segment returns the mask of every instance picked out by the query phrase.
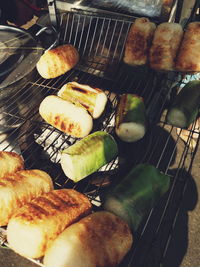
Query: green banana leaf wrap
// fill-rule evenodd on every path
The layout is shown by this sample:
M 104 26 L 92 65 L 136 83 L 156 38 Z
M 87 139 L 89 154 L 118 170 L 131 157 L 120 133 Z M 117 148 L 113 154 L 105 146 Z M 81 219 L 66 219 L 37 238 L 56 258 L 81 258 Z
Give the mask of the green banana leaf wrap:
M 146 119 L 145 114 L 145 110 L 144 103 L 142 97 L 132 94 L 123 94 L 120 99 L 120 101 L 117 112 L 116 119 L 116 127 L 117 127 L 123 122 L 132 122 L 132 121 L 140 123 L 145 125 Z
M 112 136 L 106 132 L 102 131 L 97 131 L 87 136 L 68 148 L 61 152 L 61 165 L 63 170 L 67 176 L 75 182 L 77 182 L 96 171 L 101 167 L 108 163 L 116 157 L 118 153 L 118 147 L 116 142 Z
M 170 179 L 168 175 L 163 174 L 157 169 L 154 166 L 146 164 L 139 164 L 132 169 L 125 178 L 108 193 L 105 198 L 104 208 L 114 213 L 119 216 L 127 222 L 133 231 L 137 230 L 141 222 L 155 205 L 160 198 L 166 193 L 169 188 L 170 184 Z
M 200 80 L 195 80 L 197 81 L 191 81 L 186 84 L 178 94 L 174 100 L 174 101 L 168 111 L 166 118 L 168 123 L 172 125 L 177 127 L 188 128 L 193 121 L 195 120 L 197 115 L 198 115 L 200 104 Z

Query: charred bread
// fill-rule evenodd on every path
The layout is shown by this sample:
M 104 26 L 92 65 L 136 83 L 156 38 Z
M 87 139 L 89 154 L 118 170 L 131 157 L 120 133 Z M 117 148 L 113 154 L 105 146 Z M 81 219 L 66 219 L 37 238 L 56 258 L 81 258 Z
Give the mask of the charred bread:
M 153 37 L 154 32 L 156 28 L 156 25 L 152 22 L 150 22 L 148 18 L 137 18 L 132 25 L 129 31 L 126 42 L 125 47 L 124 59 L 122 60 L 127 64 L 133 66 L 145 65 L 147 63 L 149 52 L 150 47 Z
M 177 23 L 173 23 L 168 22 L 164 23 L 161 23 L 157 28 L 155 32 L 152 45 L 150 49 L 150 54 L 149 59 L 151 68 L 152 68 L 159 71 L 173 71 L 175 68 L 175 61 L 181 42 L 183 35 L 183 30 L 181 25 Z
M 91 204 L 88 198 L 84 195 L 72 189 L 61 189 L 59 190 L 54 190 L 48 193 L 43 194 L 23 206 L 10 220 L 7 229 L 7 239 L 10 247 L 17 253 L 25 257 L 34 258 L 38 258 L 44 255 L 45 252 L 52 242 L 66 227 L 87 215 L 91 212 Z
M 37 64 L 36 67 L 40 75 L 44 78 L 48 79 L 57 77 L 65 73 L 70 70 L 78 63 L 79 59 L 79 54 L 77 50 L 73 45 L 69 44 L 65 44 L 57 47 L 53 49 L 45 51 L 46 52 L 42 55 Z
M 22 170 L 12 174 L 7 175 L 0 179 L 0 226 L 8 225 L 7 224 L 9 220 L 18 209 L 31 200 L 36 197 L 45 192 L 48 192 L 53 189 L 53 186 L 51 178 L 46 172 L 39 170 Z
M 44 265 L 47 267 L 81 267 L 85 266 L 89 267 L 106 266 L 118 266 L 131 247 L 133 240 L 131 232 L 127 224 L 121 219 L 112 213 L 105 211 L 98 211 L 82 219 L 78 222 L 70 226 L 62 232 L 52 244 L 52 245 L 47 251 L 44 258 Z
M 4 176 L 18 171 L 24 169 L 24 162 L 21 156 L 14 152 L 0 151 L 0 178 L 4 177 Z
M 65 100 L 69 101 L 86 109 L 91 115 L 94 119 L 100 117 L 104 110 L 107 102 L 107 97 L 106 95 L 101 89 L 92 87 L 88 85 L 75 82 L 71 82 L 62 86 L 58 93 L 58 96 Z
M 177 57 L 176 66 L 176 70 L 183 72 L 199 72 L 200 70 L 200 22 L 191 22 L 193 23 L 189 23 L 184 34 L 183 40 Z
M 74 104 L 68 101 L 64 100 L 57 96 L 51 95 L 45 98 L 41 103 L 39 108 L 39 112 L 41 116 L 45 121 L 61 131 L 74 137 L 80 138 L 85 136 L 89 134 L 92 129 L 93 125 L 93 121 L 92 118 L 84 108 L 77 106 Z

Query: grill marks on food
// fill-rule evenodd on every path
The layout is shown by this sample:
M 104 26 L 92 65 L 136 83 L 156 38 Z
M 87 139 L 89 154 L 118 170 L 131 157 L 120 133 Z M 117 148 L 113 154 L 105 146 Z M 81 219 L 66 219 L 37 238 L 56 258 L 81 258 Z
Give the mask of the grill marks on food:
M 143 35 L 139 32 L 135 32 L 131 37 L 131 40 L 128 42 L 129 44 L 134 46 L 135 59 L 139 60 L 143 58 L 147 51 L 147 46 L 145 44 L 145 39 Z
M 67 134 L 76 133 L 78 134 L 81 133 L 81 129 L 78 123 L 75 123 L 71 121 L 71 120 L 66 117 L 65 117 L 64 121 L 61 115 L 56 115 L 54 118 L 52 115 L 51 119 L 51 123 L 57 128 L 64 132 L 69 133 Z
M 82 88 L 74 87 L 71 88 L 75 91 L 76 91 L 80 92 L 84 94 L 88 94 L 88 91 Z
M 116 266 L 121 261 L 122 255 L 122 251 L 126 247 L 127 251 L 132 242 L 132 239 L 128 225 L 124 223 L 121 219 L 114 215 L 110 213 L 104 212 L 97 212 L 84 218 L 77 224 L 80 230 L 75 232 L 79 241 L 83 248 L 85 254 L 90 256 L 90 262 L 92 262 L 92 266 L 107 266 L 112 267 Z M 126 242 L 123 241 L 127 238 Z M 118 241 L 118 246 L 116 241 Z M 122 250 L 121 246 L 124 248 Z
M 49 217 L 56 216 L 59 214 L 69 212 L 69 216 L 73 216 L 70 212 L 74 214 L 78 212 L 79 209 L 83 209 L 83 211 L 86 207 L 86 212 L 87 212 L 91 209 L 91 205 L 87 197 L 77 192 L 74 193 L 75 190 L 70 189 L 64 190 L 66 189 L 62 190 L 55 190 L 43 195 L 34 199 L 30 202 L 25 205 L 21 211 L 15 216 L 28 221 L 34 221 L 38 219 L 44 219 Z
M 153 35 L 156 28 L 156 26 L 154 23 L 150 22 L 148 18 L 137 18 L 133 23 L 131 27 L 130 28 L 125 46 L 124 58 L 123 61 L 127 64 L 132 66 L 143 65 L 147 63 L 148 56 L 150 47 L 152 42 Z
M 21 181 L 21 182 L 25 179 L 27 178 L 20 172 L 17 173 L 13 174 L 8 175 L 10 176 L 6 176 L 2 178 L 1 178 L 0 182 L 0 186 L 5 187 L 13 187 Z

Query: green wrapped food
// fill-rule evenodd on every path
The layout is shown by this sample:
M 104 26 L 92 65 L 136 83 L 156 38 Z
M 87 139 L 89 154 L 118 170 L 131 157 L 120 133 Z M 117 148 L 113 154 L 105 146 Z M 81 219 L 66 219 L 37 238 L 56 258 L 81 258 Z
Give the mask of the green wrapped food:
M 157 169 L 154 166 L 146 164 L 139 164 L 133 168 L 123 180 L 117 185 L 106 195 L 104 205 L 104 209 L 114 213 L 126 221 L 133 230 L 137 230 L 138 227 L 141 222 L 150 211 L 154 207 L 156 203 L 169 188 L 170 183 L 170 179 L 167 175 L 163 174 Z
M 75 182 L 77 182 L 96 171 L 101 167 L 108 163 L 118 155 L 118 149 L 117 144 L 114 139 L 111 135 L 103 131 L 98 131 L 91 134 L 77 142 L 73 145 L 61 152 L 61 166 L 66 176 L 73 180 Z
M 188 128 L 190 125 L 196 118 L 199 111 L 200 103 L 200 81 L 196 80 L 188 83 L 182 89 L 175 99 L 168 111 L 166 118 L 168 124 L 178 127 L 183 128 Z
M 115 131 L 119 138 L 123 141 L 128 142 L 132 142 L 137 141 L 142 138 L 145 134 L 146 130 L 146 121 L 145 106 L 142 98 L 136 95 L 132 94 L 123 94 L 120 99 L 117 110 L 117 112 L 115 120 L 115 127 L 116 125 Z

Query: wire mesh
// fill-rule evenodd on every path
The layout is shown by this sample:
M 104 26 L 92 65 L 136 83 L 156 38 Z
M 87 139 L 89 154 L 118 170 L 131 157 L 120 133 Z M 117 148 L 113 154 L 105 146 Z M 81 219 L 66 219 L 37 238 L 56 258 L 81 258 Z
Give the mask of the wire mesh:
M 184 144 L 181 138 L 182 128 L 178 134 L 176 128 L 165 123 L 165 111 L 171 100 L 174 87 L 180 87 L 195 77 L 189 76 L 185 79 L 178 73 L 157 73 L 147 67 L 140 69 L 129 68 L 122 63 L 124 45 L 132 21 L 126 19 L 105 17 L 97 14 L 93 15 L 79 11 L 62 14 L 61 21 L 60 43 L 72 43 L 79 50 L 81 59 L 76 68 L 57 78 L 48 80 L 41 78 L 38 74 L 9 99 L 4 102 L 1 107 L 11 105 L 10 114 L 3 112 L 1 119 L 3 121 L 6 115 L 10 115 L 10 124 L 7 118 L 7 123 L 12 129 L 12 124 L 20 124 L 1 137 L 0 144 L 0 150 L 16 151 L 24 157 L 26 169 L 38 168 L 44 170 L 50 174 L 53 179 L 55 188 L 74 188 L 88 195 L 96 209 L 101 207 L 101 194 L 111 185 L 113 181 L 127 174 L 131 167 L 139 163 L 151 163 L 160 170 L 171 177 L 171 186 L 169 191 L 152 211 L 135 234 L 133 247 L 120 266 L 155 266 L 160 266 L 168 246 L 180 206 L 187 184 L 190 171 L 199 141 L 199 131 L 195 131 L 195 122 L 189 132 L 188 138 Z M 60 151 L 73 144 L 78 140 L 57 130 L 43 121 L 38 113 L 39 104 L 45 96 L 56 93 L 66 83 L 73 81 L 101 88 L 107 94 L 109 102 L 103 115 L 98 119 L 94 121 L 93 131 L 102 130 L 109 132 L 114 136 L 119 146 L 119 153 L 118 157 L 98 171 L 76 184 L 65 176 L 60 166 Z M 136 94 L 143 97 L 147 112 L 148 122 L 148 130 L 143 139 L 135 143 L 127 144 L 120 141 L 115 134 L 114 130 L 116 109 L 119 95 L 127 92 Z M 195 147 L 190 146 L 193 134 L 197 134 L 197 143 Z M 20 105 L 20 113 L 15 112 L 15 105 Z

